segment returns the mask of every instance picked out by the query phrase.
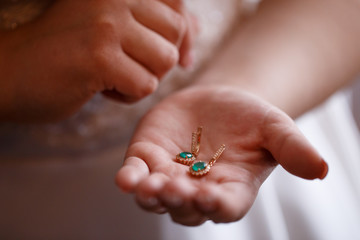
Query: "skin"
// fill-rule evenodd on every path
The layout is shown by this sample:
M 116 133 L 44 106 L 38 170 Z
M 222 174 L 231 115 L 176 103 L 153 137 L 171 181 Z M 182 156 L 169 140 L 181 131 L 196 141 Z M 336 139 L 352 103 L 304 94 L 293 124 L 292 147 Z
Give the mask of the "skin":
M 192 61 L 190 51 L 194 29 L 188 27 L 192 18 L 185 10 L 181 0 L 150 0 L 145 1 L 131 0 L 109 0 L 103 1 L 87 0 L 75 1 L 65 0 L 56 2 L 37 19 L 19 27 L 13 31 L 0 31 L 0 70 L 2 78 L 2 86 L 0 90 L 0 121 L 23 122 L 40 122 L 57 121 L 67 117 L 76 111 L 96 93 L 101 92 L 114 99 L 123 102 L 135 102 L 155 91 L 161 78 L 178 63 L 184 67 L 188 67 Z
M 231 222 L 241 219 L 251 207 L 262 184 L 278 164 L 292 174 L 305 179 L 323 179 L 328 171 L 328 166 L 319 154 L 299 131 L 292 119 L 298 116 L 320 103 L 335 91 L 354 79 L 360 68 L 360 22 L 358 18 L 360 11 L 360 5 L 358 1 L 321 0 L 317 1 L 307 0 L 301 1 L 269 0 L 262 3 L 257 13 L 240 26 L 231 39 L 208 66 L 198 77 L 194 85 L 170 96 L 153 108 L 140 122 L 129 147 L 124 164 L 116 176 L 116 182 L 123 191 L 135 194 L 138 205 L 149 211 L 159 213 L 168 212 L 175 222 L 186 225 L 198 225 L 207 220 L 218 222 Z M 207 162 L 223 142 L 227 146 L 226 150 L 207 175 L 201 178 L 189 176 L 188 167 L 175 162 L 175 155 L 181 152 L 190 150 L 191 132 L 195 131 L 198 125 L 204 127 L 199 158 Z
M 163 212 L 165 208 L 171 215 L 174 221 L 187 225 L 198 225 L 209 218 L 215 222 L 229 222 L 241 219 L 251 206 L 263 181 L 267 178 L 279 162 L 287 170 L 301 177 L 309 179 L 326 177 L 327 167 L 321 157 L 307 141 L 290 118 L 280 110 L 257 97 L 241 90 L 224 87 L 217 87 L 199 88 L 195 87 L 181 92 L 168 98 L 147 114 L 139 126 L 128 150 L 124 167 L 118 172 L 117 181 L 122 190 L 129 192 L 135 192 L 138 203 L 146 210 L 157 212 Z M 202 137 L 200 154 L 198 159 L 208 161 L 222 143 L 226 144 L 226 149 L 218 161 L 206 176 L 199 178 L 189 176 L 188 167 L 174 161 L 175 155 L 180 152 L 189 150 L 192 131 L 195 131 L 197 126 L 204 126 Z

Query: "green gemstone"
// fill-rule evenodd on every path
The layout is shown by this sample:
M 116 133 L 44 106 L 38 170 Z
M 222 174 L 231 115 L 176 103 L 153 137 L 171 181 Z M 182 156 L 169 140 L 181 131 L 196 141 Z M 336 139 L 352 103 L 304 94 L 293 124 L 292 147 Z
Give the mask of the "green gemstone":
M 192 170 L 196 172 L 199 171 L 204 170 L 206 168 L 207 164 L 204 162 L 200 162 L 202 161 L 198 162 L 197 162 L 192 165 Z
M 188 152 L 182 152 L 179 154 L 181 158 L 187 159 L 188 158 L 192 158 L 193 157 L 192 153 Z

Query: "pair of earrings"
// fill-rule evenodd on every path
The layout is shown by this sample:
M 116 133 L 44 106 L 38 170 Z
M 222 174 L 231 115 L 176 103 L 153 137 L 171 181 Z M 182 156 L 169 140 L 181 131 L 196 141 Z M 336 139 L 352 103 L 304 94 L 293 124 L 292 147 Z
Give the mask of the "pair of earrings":
M 189 171 L 190 174 L 194 176 L 203 176 L 207 174 L 210 170 L 210 169 L 215 163 L 219 158 L 225 149 L 225 145 L 223 143 L 213 156 L 208 163 L 201 161 L 196 161 L 200 150 L 200 143 L 202 131 L 202 127 L 198 127 L 197 131 L 192 133 L 192 137 L 191 152 L 182 152 L 177 155 L 176 156 L 176 161 L 182 164 L 190 166 Z

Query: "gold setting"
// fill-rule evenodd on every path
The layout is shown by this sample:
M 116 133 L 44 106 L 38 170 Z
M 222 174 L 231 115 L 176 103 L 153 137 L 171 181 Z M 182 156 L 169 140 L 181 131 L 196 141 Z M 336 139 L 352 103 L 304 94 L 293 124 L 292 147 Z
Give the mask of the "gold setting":
M 224 151 L 225 149 L 225 144 L 222 144 L 208 163 L 206 163 L 202 161 L 193 162 L 189 168 L 189 173 L 194 176 L 199 177 L 201 177 L 207 174 L 210 170 L 210 169 L 216 162 Z
M 190 165 L 197 159 L 195 158 L 197 157 L 193 156 L 190 158 L 184 158 L 180 156 L 180 152 L 177 156 L 176 154 L 176 161 L 179 163 L 186 165 Z
M 191 152 L 183 152 L 176 155 L 176 161 L 180 163 L 185 165 L 189 165 L 193 164 L 197 157 L 199 153 L 200 149 L 200 144 L 202 131 L 202 127 L 198 127 L 196 132 L 194 132 L 192 133 L 192 137 Z M 192 155 L 189 157 L 187 156 Z M 185 154 L 185 158 L 184 156 Z

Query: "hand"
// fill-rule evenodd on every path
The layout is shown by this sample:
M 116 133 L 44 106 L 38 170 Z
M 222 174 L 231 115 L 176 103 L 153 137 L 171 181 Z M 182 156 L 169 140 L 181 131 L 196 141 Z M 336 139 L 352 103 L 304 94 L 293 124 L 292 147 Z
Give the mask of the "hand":
M 278 163 L 291 173 L 306 179 L 324 178 L 327 172 L 327 165 L 300 132 L 292 120 L 280 110 L 264 101 L 254 96 L 236 89 L 221 87 L 213 87 L 201 88 L 197 87 L 183 91 L 166 99 L 149 112 L 140 123 L 134 135 L 126 155 L 124 166 L 119 171 L 115 181 L 124 192 L 134 192 L 139 205 L 147 210 L 159 213 L 168 211 L 174 221 L 186 225 L 197 225 L 209 219 L 215 222 L 229 222 L 241 219 L 249 209 L 253 203 L 260 187 Z M 226 144 L 226 149 L 207 175 L 199 178 L 191 176 L 188 171 L 189 167 L 180 164 L 175 161 L 175 155 L 183 151 L 190 151 L 191 133 L 196 131 L 197 126 L 203 126 L 200 153 L 198 159 L 209 161 L 221 144 Z
M 179 48 L 179 63 L 181 66 L 186 68 L 191 66 L 193 62 L 192 47 L 195 37 L 199 32 L 197 20 L 195 16 L 188 12 L 182 0 L 156 0 L 164 3 L 162 4 L 156 3 L 156 1 L 140 0 L 127 0 L 132 7 L 134 17 L 140 22 L 151 29 L 170 40 L 172 40 L 172 43 L 176 43 Z M 168 6 L 174 11 L 182 16 L 182 20 L 173 13 L 169 14 L 164 14 L 169 11 Z M 147 5 L 153 5 L 152 14 L 149 14 L 149 7 L 143 7 Z M 172 28 L 166 25 L 172 25 Z M 163 15 L 167 18 L 161 17 Z
M 2 74 L 2 86 L 0 102 L 0 120 L 15 121 L 50 121 L 63 118 L 71 114 L 78 109 L 97 92 L 103 92 L 108 96 L 124 102 L 134 102 L 153 92 L 157 87 L 159 79 L 165 75 L 179 60 L 179 50 L 181 53 L 180 58 L 186 58 L 189 53 L 191 46 L 189 35 L 193 32 L 187 25 L 188 14 L 181 5 L 181 0 L 172 1 L 168 0 L 117 0 L 95 1 L 83 0 L 75 1 L 66 0 L 55 2 L 41 17 L 12 31 L 0 32 L 0 70 Z

